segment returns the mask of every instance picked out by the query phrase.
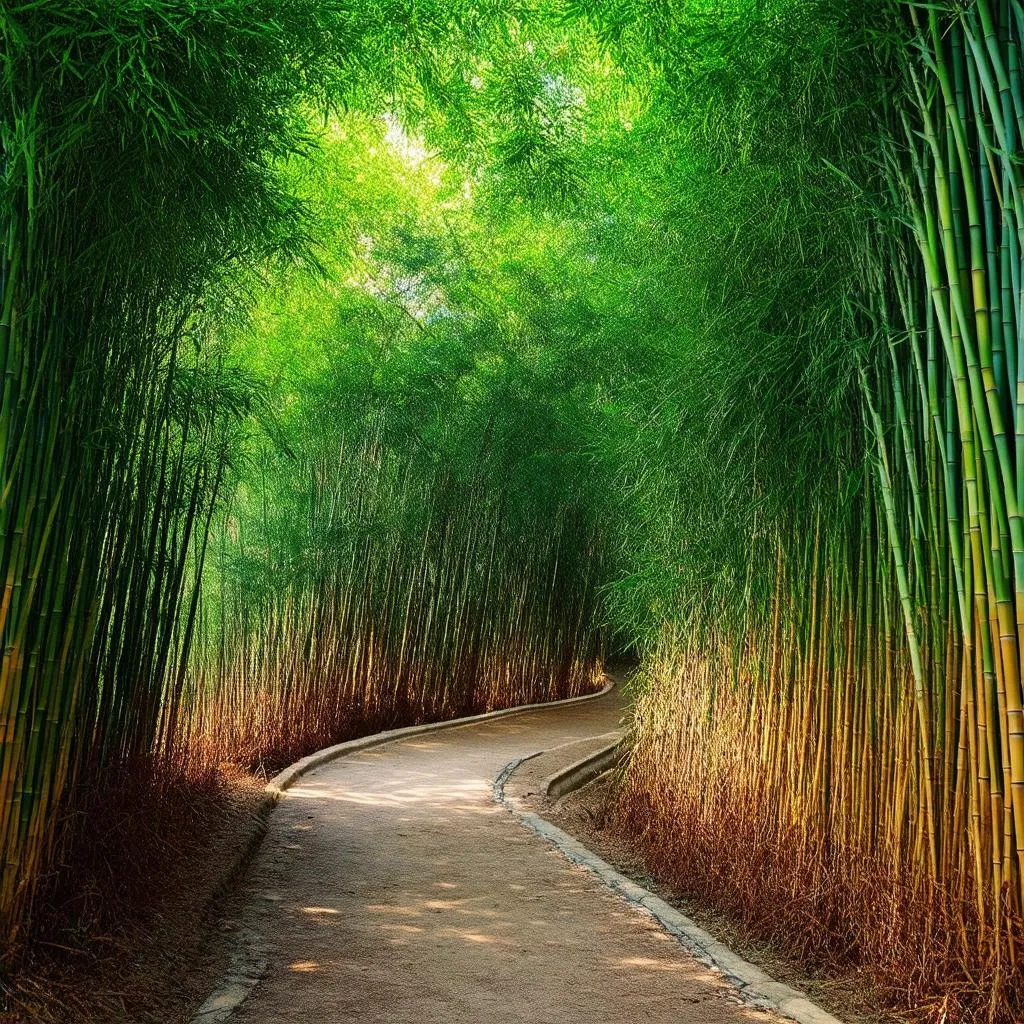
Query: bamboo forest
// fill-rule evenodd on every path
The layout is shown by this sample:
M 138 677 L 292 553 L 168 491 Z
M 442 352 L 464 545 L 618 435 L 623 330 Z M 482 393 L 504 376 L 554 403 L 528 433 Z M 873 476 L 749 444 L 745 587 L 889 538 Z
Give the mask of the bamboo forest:
M 233 956 L 228 935 L 260 935 L 262 961 L 235 1020 L 712 1022 L 768 1020 L 997 1024 L 1024 1021 L 1024 0 L 0 0 L 0 737 L 0 1019 L 15 1021 L 224 1021 L 202 1002 Z M 757 964 L 767 1003 L 679 936 L 627 879 L 607 890 L 550 836 L 563 828 L 605 859 Z M 510 788 L 535 755 L 538 781 L 593 752 L 581 741 L 615 733 L 615 768 L 550 809 L 551 834 L 530 834 Z M 376 734 L 550 702 L 553 707 L 335 753 L 271 809 L 262 787 L 307 755 Z M 476 871 L 491 915 L 435 925 L 452 950 L 422 963 L 430 914 L 476 914 L 469 871 Z M 546 948 L 533 1004 L 516 996 Z M 598 980 L 558 967 L 562 942 Z M 812 995 L 787 1005 L 773 976 Z M 522 985 L 501 988 L 517 956 Z

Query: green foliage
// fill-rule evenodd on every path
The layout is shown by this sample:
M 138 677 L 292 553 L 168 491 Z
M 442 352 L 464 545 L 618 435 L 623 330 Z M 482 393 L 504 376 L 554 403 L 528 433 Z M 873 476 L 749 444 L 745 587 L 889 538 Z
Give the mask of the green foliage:
M 477 6 L 407 2 L 353 6 L 335 1 L 93 0 L 77 3 L 17 0 L 0 10 L 0 131 L 3 202 L 0 208 L 0 465 L 0 568 L 7 583 L 0 606 L 0 708 L 5 738 L 0 775 L 0 927 L 14 940 L 37 883 L 59 852 L 77 795 L 126 763 L 182 766 L 188 754 L 174 745 L 200 604 L 201 574 L 217 503 L 263 443 L 288 448 L 278 423 L 272 382 L 226 347 L 254 294 L 285 268 L 317 266 L 308 217 L 286 165 L 316 151 L 322 123 L 345 104 L 426 91 L 436 65 L 479 31 L 488 14 Z
M 270 375 L 302 398 L 288 408 L 347 410 L 336 422 L 374 424 L 381 409 L 385 442 L 421 468 L 445 465 L 462 480 L 514 495 L 508 514 L 574 506 L 601 529 L 608 553 L 608 616 L 629 643 L 651 642 L 667 621 L 696 627 L 705 616 L 746 615 L 750 596 L 770 592 L 774 566 L 749 555 L 803 508 L 843 529 L 864 479 L 858 367 L 874 343 L 860 328 L 855 298 L 863 282 L 863 225 L 882 205 L 867 127 L 885 86 L 875 73 L 877 29 L 848 4 L 793 2 L 765 5 L 553 8 L 525 17 L 513 12 L 475 37 L 473 48 L 445 52 L 448 92 L 379 106 L 384 122 L 353 116 L 329 125 L 324 156 L 296 170 L 320 225 L 327 282 L 302 277 L 258 315 L 278 356 Z M 323 428 L 300 420 L 290 444 Z
M 885 117 L 907 97 L 901 5 L 838 0 L 548 0 L 540 3 L 300 0 L 13 0 L 0 13 L 4 194 L 0 350 L 3 358 L 1 564 L 13 582 L 0 612 L 5 651 L 0 711 L 15 742 L 3 766 L 5 872 L 0 906 L 13 936 L 34 882 L 54 859 L 56 809 L 120 764 L 276 763 L 360 729 L 580 689 L 600 655 L 602 630 L 645 653 L 718 631 L 735 647 L 778 598 L 780 553 L 806 569 L 822 544 L 845 588 L 878 455 L 864 418 L 863 383 L 890 365 L 875 289 L 878 253 L 896 252 L 908 212 L 891 183 Z M 886 429 L 895 424 L 893 395 L 882 388 Z M 794 607 L 806 605 L 806 591 L 790 579 Z

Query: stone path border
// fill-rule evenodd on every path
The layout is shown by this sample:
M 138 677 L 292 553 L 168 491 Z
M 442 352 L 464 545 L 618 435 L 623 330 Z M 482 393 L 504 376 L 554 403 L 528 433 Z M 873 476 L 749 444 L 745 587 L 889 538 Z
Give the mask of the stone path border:
M 542 783 L 542 789 L 547 799 L 553 803 L 576 791 L 622 763 L 626 755 L 622 738 L 620 734 L 612 743 L 573 763 L 549 777 Z
M 231 966 L 214 991 L 196 1012 L 192 1019 L 193 1024 L 223 1024 L 244 1000 L 266 971 L 268 960 L 268 947 L 262 936 L 246 928 L 238 936 L 231 957 Z
M 536 814 L 521 807 L 519 801 L 505 795 L 505 785 L 521 765 L 539 755 L 542 751 L 509 763 L 493 783 L 493 798 L 526 827 L 550 843 L 569 860 L 598 876 L 607 887 L 631 904 L 651 915 L 700 962 L 717 971 L 736 988 L 743 999 L 754 1008 L 774 1011 L 801 1024 L 842 1024 L 839 1020 L 812 1002 L 805 993 L 773 979 L 761 969 L 745 960 L 672 906 L 619 872 L 571 836 Z M 596 778 L 617 763 L 621 756 L 618 741 L 554 774 L 547 780 L 544 789 L 550 798 L 560 799 Z
M 594 700 L 606 695 L 616 686 L 615 682 L 609 679 L 600 691 L 578 697 L 557 701 L 524 705 L 456 719 L 388 730 L 332 746 L 316 752 L 296 762 L 275 776 L 266 786 L 266 793 L 274 802 L 301 777 L 321 765 L 350 754 L 422 734 L 435 732 L 467 725 L 473 725 L 538 710 L 562 708 Z
M 217 890 L 221 895 L 241 873 L 266 833 L 266 820 L 285 792 L 307 773 L 329 762 L 361 751 L 425 734 L 546 709 L 562 708 L 598 699 L 608 694 L 617 684 L 608 677 L 601 690 L 578 697 L 557 701 L 523 705 L 473 716 L 388 730 L 325 748 L 295 762 L 268 782 L 257 813 L 264 823 L 237 861 L 231 866 Z M 212 993 L 191 1018 L 191 1024 L 223 1024 L 246 998 L 262 976 L 267 966 L 267 947 L 262 937 L 246 929 L 237 936 L 231 959 L 231 965 Z

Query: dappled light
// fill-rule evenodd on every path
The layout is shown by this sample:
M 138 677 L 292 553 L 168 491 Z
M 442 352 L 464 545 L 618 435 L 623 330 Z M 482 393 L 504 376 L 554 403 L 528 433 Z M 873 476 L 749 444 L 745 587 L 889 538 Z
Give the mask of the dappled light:
M 699 964 L 645 914 L 609 894 L 586 870 L 573 866 L 545 844 L 528 838 L 478 781 L 515 759 L 524 744 L 577 752 L 583 735 L 598 745 L 620 713 L 618 699 L 587 715 L 564 708 L 558 721 L 537 716 L 526 734 L 521 721 L 473 727 L 434 745 L 407 741 L 317 768 L 316 785 L 297 799 L 286 795 L 248 887 L 253 895 L 270 885 L 286 897 L 268 908 L 249 902 L 250 925 L 274 936 L 280 962 L 293 977 L 296 964 L 317 964 L 316 976 L 299 988 L 273 972 L 260 983 L 245 1011 L 256 1022 L 312 1012 L 326 1001 L 340 1019 L 519 1022 L 526 1020 L 634 1020 L 640 1011 L 652 1020 L 728 1024 L 767 1019 L 742 1004 L 713 972 Z M 290 820 L 312 820 L 313 832 L 308 849 L 287 854 Z M 457 794 L 470 814 L 464 820 L 445 814 L 437 793 Z M 432 777 L 437 785 L 408 801 L 409 780 Z M 696 1008 L 693 1018 L 678 1012 L 680 1005 Z M 312 891 L 324 902 L 306 901 Z
M 627 957 L 615 960 L 606 957 L 605 964 L 607 968 L 629 971 L 634 974 L 634 969 L 653 971 L 683 971 L 687 969 L 686 965 L 679 963 L 667 963 L 649 958 L 639 957 Z
M 491 787 L 490 779 L 428 782 L 410 778 L 402 780 L 404 784 L 386 793 L 368 793 L 327 786 L 300 785 L 289 789 L 289 799 L 326 800 L 343 804 L 352 804 L 361 806 L 398 808 L 417 805 L 436 810 L 490 814 L 496 812 L 497 808 L 480 805 L 480 796 L 489 794 Z
M 281 927 L 266 999 L 319 991 L 303 1019 L 412 1021 L 447 1005 L 457 1021 L 549 1020 L 568 990 L 622 1010 L 621 986 L 653 986 L 636 1019 L 663 1020 L 672 987 L 697 986 L 692 1013 L 753 1014 L 647 921 L 518 830 L 491 794 L 499 771 L 539 752 L 624 737 L 597 804 L 571 813 L 583 843 L 598 840 L 786 967 L 911 1024 L 1014 1024 L 1024 1018 L 1024 0 L 3 0 L 0 24 L 0 1009 L 42 1024 L 183 1018 L 183 977 L 216 897 L 257 847 L 272 801 L 291 780 L 246 904 L 251 936 Z M 380 744 L 300 775 L 280 773 L 313 752 L 371 734 L 596 695 L 616 664 L 629 665 L 623 722 L 580 702 Z M 526 766 L 524 799 L 544 800 L 545 777 Z M 420 966 L 406 977 L 373 961 L 372 952 Z M 253 988 L 258 970 L 243 962 L 233 988 Z M 366 973 L 378 1003 L 354 1004 Z

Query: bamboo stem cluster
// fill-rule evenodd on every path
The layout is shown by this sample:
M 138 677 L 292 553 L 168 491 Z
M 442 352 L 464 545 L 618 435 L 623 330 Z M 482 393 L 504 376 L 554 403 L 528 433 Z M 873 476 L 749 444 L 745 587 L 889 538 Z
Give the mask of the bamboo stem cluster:
M 165 301 L 112 261 L 100 268 L 87 292 L 54 268 L 90 245 L 89 224 L 53 216 L 51 166 L 56 157 L 43 146 L 34 108 L 5 123 L 6 186 L 13 201 L 4 222 L 0 349 L 4 391 L 0 407 L 0 454 L 3 488 L 0 498 L 0 560 L 4 582 L 0 611 L 3 651 L 0 671 L 0 835 L 0 934 L 12 940 L 32 897 L 33 882 L 54 854 L 58 814 L 65 792 L 100 777 L 106 766 L 148 755 L 160 729 L 164 681 L 175 676 L 188 654 L 176 625 L 191 603 L 191 541 L 206 528 L 222 480 L 226 431 L 216 405 L 228 385 L 217 364 L 188 350 L 181 334 L 188 302 Z
M 599 564 L 595 541 L 581 546 L 571 508 L 540 524 L 508 515 L 512 495 L 496 494 L 478 480 L 461 480 L 443 465 L 418 466 L 382 443 L 380 433 L 386 409 L 366 434 L 300 457 L 286 471 L 302 501 L 301 512 L 276 501 L 269 519 L 229 509 L 217 527 L 205 583 L 195 655 L 173 744 L 208 763 L 226 761 L 273 770 L 334 741 L 397 725 L 435 720 L 589 693 L 598 682 L 603 640 L 595 628 Z M 266 507 L 266 495 L 254 496 L 253 507 Z M 261 566 L 256 579 L 243 566 Z
M 624 797 L 628 817 L 681 883 L 703 890 L 777 935 L 795 936 L 803 951 L 875 968 L 908 1009 L 963 1019 L 1017 1020 L 1024 1009 L 1024 720 L 1021 667 L 1024 650 L 1024 327 L 1021 258 L 1024 235 L 1021 150 L 1024 122 L 1021 62 L 1024 8 L 1017 0 L 976 0 L 958 10 L 908 4 L 902 9 L 909 43 L 896 65 L 899 86 L 889 98 L 881 158 L 896 224 L 881 220 L 865 233 L 860 329 L 879 343 L 859 364 L 865 473 L 862 495 L 847 512 L 820 507 L 795 512 L 791 525 L 751 537 L 751 565 L 767 566 L 775 581 L 769 597 L 749 600 L 747 617 L 715 623 L 707 608 L 700 639 L 668 630 L 648 666 L 651 688 L 637 710 L 637 746 Z
M 66 870 L 79 816 L 112 781 L 129 775 L 154 796 L 220 759 L 278 763 L 363 728 L 570 692 L 590 684 L 599 644 L 590 628 L 593 578 L 563 552 L 557 527 L 542 545 L 523 548 L 524 532 L 507 530 L 501 497 L 450 487 L 443 473 L 416 477 L 369 438 L 288 479 L 309 492 L 305 536 L 291 524 L 291 542 L 264 532 L 232 549 L 234 522 L 222 503 L 237 491 L 250 435 L 266 424 L 266 381 L 225 359 L 229 327 L 252 302 L 252 278 L 281 263 L 316 268 L 307 216 L 284 164 L 316 148 L 308 111 L 335 111 L 345 90 L 397 71 L 396 33 L 413 31 L 376 8 L 357 18 L 331 0 L 303 2 L 236 1 L 11 0 L 0 14 L 0 634 L 0 956 L 16 952 L 52 875 Z M 228 563 L 252 557 L 269 574 L 287 573 L 257 594 Z M 421 42 L 453 32 L 459 13 L 442 6 L 423 24 Z M 435 510 L 420 536 L 403 529 L 395 516 L 421 501 Z

